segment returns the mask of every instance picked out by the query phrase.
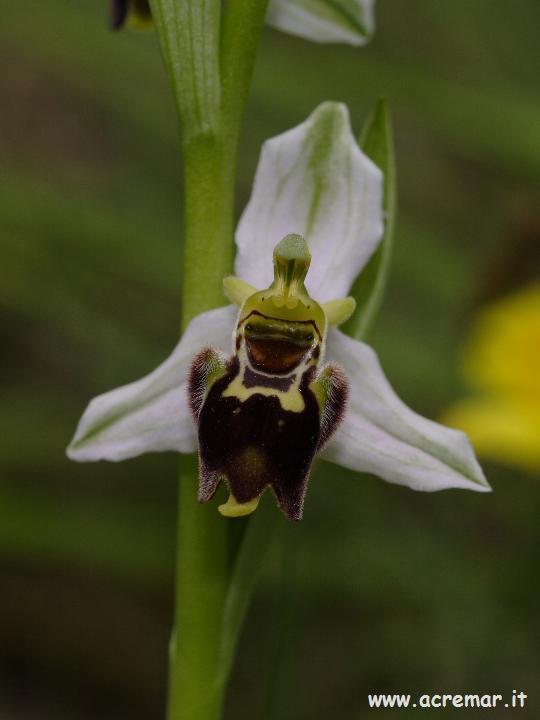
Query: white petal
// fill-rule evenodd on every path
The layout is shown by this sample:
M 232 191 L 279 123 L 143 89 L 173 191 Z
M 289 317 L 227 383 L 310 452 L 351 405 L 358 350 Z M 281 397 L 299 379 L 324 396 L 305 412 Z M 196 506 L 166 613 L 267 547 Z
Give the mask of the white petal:
M 280 30 L 315 42 L 326 43 L 344 43 L 357 46 L 365 44 L 369 39 L 374 29 L 373 0 L 345 0 L 339 4 L 325 0 L 271 0 L 267 12 L 266 23 Z
M 150 374 L 137 381 L 110 391 L 95 398 L 90 402 L 81 419 L 67 453 L 70 458 L 79 461 L 111 460 L 118 461 L 147 452 L 171 450 L 190 453 L 196 449 L 195 431 L 187 401 L 186 380 L 191 361 L 198 350 L 205 346 L 214 346 L 230 355 L 232 346 L 232 334 L 237 312 L 234 306 L 227 306 L 201 314 L 192 320 L 170 356 Z
M 314 300 L 322 302 L 347 295 L 354 280 L 380 242 L 383 230 L 382 199 L 382 173 L 360 150 L 351 131 L 347 109 L 343 104 L 326 102 L 319 106 L 305 122 L 293 129 L 266 142 L 263 147 L 251 198 L 241 218 L 236 235 L 238 250 L 235 267 L 237 275 L 260 289 L 266 288 L 273 279 L 272 253 L 276 244 L 288 233 L 300 233 L 306 238 L 312 255 L 312 264 L 305 283 Z
M 351 338 L 336 329 L 330 329 L 328 337 L 328 356 L 342 365 L 348 376 L 351 388 L 348 408 L 343 421 L 323 455 L 327 459 L 354 470 L 375 474 L 390 482 L 406 485 L 416 490 L 432 491 L 453 487 L 482 491 L 490 489 L 466 435 L 459 431 L 442 426 L 415 413 L 397 397 L 384 375 L 375 353 L 370 347 Z

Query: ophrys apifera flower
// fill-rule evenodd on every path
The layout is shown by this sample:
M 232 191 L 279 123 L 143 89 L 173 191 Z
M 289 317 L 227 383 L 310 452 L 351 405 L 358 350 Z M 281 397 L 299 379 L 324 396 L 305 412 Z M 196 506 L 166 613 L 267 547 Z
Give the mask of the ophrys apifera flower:
M 204 502 L 213 496 L 222 478 L 226 479 L 231 493 L 230 501 L 219 508 L 224 515 L 245 514 L 255 508 L 261 494 L 267 486 L 272 487 L 281 508 L 292 520 L 301 518 L 309 471 L 314 457 L 332 436 L 342 417 L 348 392 L 347 380 L 339 367 L 329 364 L 318 370 L 327 335 L 327 311 L 307 294 L 304 282 L 311 258 L 305 241 L 300 235 L 287 235 L 276 247 L 274 254 L 274 281 L 267 289 L 260 291 L 235 278 L 227 278 L 226 289 L 231 299 L 241 303 L 235 334 L 235 353 L 231 359 L 209 348 L 198 353 L 192 366 L 189 388 L 192 410 L 198 429 L 200 464 L 200 500 Z M 342 320 L 349 316 L 355 304 L 348 299 L 340 304 Z
M 174 450 L 187 453 L 200 449 L 201 467 L 200 500 L 210 499 L 220 479 L 226 479 L 233 496 L 221 509 L 224 514 L 237 515 L 252 511 L 265 487 L 270 484 L 283 511 L 291 518 L 300 518 L 310 469 L 315 454 L 354 470 L 376 474 L 388 481 L 427 491 L 456 487 L 485 491 L 490 489 L 465 435 L 417 415 L 400 401 L 387 382 L 373 349 L 336 329 L 354 311 L 354 301 L 345 296 L 377 247 L 383 234 L 382 173 L 361 151 L 352 134 L 345 106 L 325 102 L 301 125 L 267 142 L 263 148 L 251 198 L 237 228 L 236 278 L 225 280 L 225 293 L 235 304 L 200 314 L 191 323 L 168 359 L 145 378 L 94 398 L 83 415 L 67 454 L 75 460 L 120 460 L 150 451 Z M 213 402 L 229 405 L 217 428 L 210 412 Z M 288 234 L 302 235 L 308 247 L 297 237 L 278 244 Z M 268 417 L 272 431 L 266 437 L 262 426 Z M 276 247 L 274 280 L 271 260 Z

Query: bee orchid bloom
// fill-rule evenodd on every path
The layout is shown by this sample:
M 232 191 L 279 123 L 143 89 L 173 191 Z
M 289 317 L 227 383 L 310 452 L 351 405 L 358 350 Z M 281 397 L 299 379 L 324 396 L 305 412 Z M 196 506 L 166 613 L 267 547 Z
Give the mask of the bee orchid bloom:
M 219 508 L 222 513 L 231 516 L 247 514 L 255 508 L 264 489 L 271 485 L 282 511 L 291 519 L 301 518 L 309 471 L 315 454 L 321 450 L 335 431 L 342 417 L 348 392 L 347 380 L 339 367 L 329 364 L 318 370 L 326 339 L 327 313 L 307 292 L 304 281 L 311 260 L 307 244 L 301 236 L 290 234 L 276 246 L 274 253 L 274 280 L 268 288 L 259 292 L 240 279 L 226 279 L 225 289 L 231 300 L 239 301 L 241 305 L 235 332 L 235 355 L 229 358 L 209 348 L 202 350 L 194 359 L 188 386 L 192 412 L 198 428 L 200 467 L 200 501 L 205 502 L 213 496 L 223 477 L 231 490 L 229 502 Z M 346 319 L 354 308 L 354 302 L 346 299 L 338 305 L 342 318 Z
M 188 454 L 199 449 L 201 476 L 199 498 L 203 503 L 212 497 L 221 478 L 226 480 L 232 495 L 220 512 L 231 517 L 253 511 L 264 488 L 270 485 L 284 514 L 293 519 L 301 518 L 309 471 L 315 455 L 359 472 L 373 473 L 388 481 L 428 492 L 452 487 L 483 491 L 490 489 L 465 434 L 417 415 L 394 394 L 371 347 L 336 329 L 354 310 L 354 300 L 345 296 L 379 244 L 383 235 L 382 173 L 359 149 L 352 133 L 346 108 L 338 103 L 322 103 L 304 123 L 264 143 L 251 197 L 237 228 L 236 277 L 225 279 L 224 292 L 234 304 L 207 311 L 194 318 L 170 356 L 148 376 L 94 398 L 84 412 L 67 453 L 75 461 L 122 460 L 146 452 L 172 450 Z

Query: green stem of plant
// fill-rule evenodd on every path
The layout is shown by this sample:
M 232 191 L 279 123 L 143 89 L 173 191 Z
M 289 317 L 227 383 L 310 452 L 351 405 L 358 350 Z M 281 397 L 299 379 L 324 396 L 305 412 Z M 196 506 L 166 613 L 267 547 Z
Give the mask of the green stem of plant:
M 182 325 L 184 329 L 192 318 L 202 312 L 226 304 L 223 292 L 223 278 L 231 273 L 233 256 L 235 168 L 229 157 L 230 150 L 226 150 L 224 139 L 216 135 L 195 137 L 183 145 L 184 175 L 184 228 Z
M 224 688 L 217 671 L 220 649 L 221 630 L 227 583 L 228 558 L 227 547 L 227 520 L 219 515 L 215 509 L 197 504 L 198 467 L 195 456 L 188 456 L 181 459 L 181 481 L 179 485 L 179 515 L 177 527 L 177 539 L 175 625 L 170 646 L 170 662 L 168 720 L 217 720 L 221 716 Z
M 252 74 L 267 7 L 269 0 L 229 0 L 225 4 L 222 21 L 221 32 L 220 69 L 222 93 L 221 103 L 223 127 L 229 149 L 234 147 L 234 156 L 236 156 L 240 129 L 245 107 L 247 103 L 250 84 Z
M 224 304 L 222 281 L 232 269 L 236 162 L 239 135 L 261 30 L 268 0 L 229 0 L 222 6 L 221 0 L 151 0 L 151 5 L 180 120 L 184 173 L 184 247 L 182 327 L 199 313 Z M 197 505 L 198 468 L 195 458 L 182 458 L 179 493 L 177 561 L 176 565 L 175 630 L 171 639 L 168 720 L 218 720 L 221 716 L 227 677 L 220 665 L 224 611 L 231 565 L 228 550 L 228 520 L 220 516 L 213 507 Z

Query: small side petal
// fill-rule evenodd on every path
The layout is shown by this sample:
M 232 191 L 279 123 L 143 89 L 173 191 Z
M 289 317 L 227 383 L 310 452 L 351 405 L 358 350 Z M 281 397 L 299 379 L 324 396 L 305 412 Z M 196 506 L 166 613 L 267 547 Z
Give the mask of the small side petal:
M 489 492 L 490 487 L 474 455 L 470 442 L 464 433 L 442 426 L 415 413 L 397 397 L 384 375 L 375 353 L 370 347 L 347 336 L 338 330 L 330 329 L 328 339 L 328 355 L 342 365 L 347 373 L 350 385 L 349 405 L 344 419 L 334 438 L 321 456 L 356 471 L 373 473 L 390 482 L 408 486 L 415 490 L 432 491 L 453 487 Z
M 318 107 L 304 123 L 264 143 L 258 166 L 252 195 L 238 226 L 236 236 L 238 251 L 235 268 L 236 274 L 258 288 L 266 288 L 272 281 L 272 255 L 275 245 L 286 235 L 292 233 L 303 235 L 307 241 L 312 257 L 312 263 L 305 284 L 311 296 L 322 303 L 347 294 L 354 280 L 371 256 L 381 240 L 383 229 L 382 188 L 382 173 L 372 161 L 359 149 L 351 130 L 347 108 L 340 103 L 326 102 Z
M 118 461 L 147 452 L 173 450 L 181 452 L 193 452 L 196 448 L 196 435 L 187 400 L 186 386 L 188 370 L 194 355 L 201 347 L 211 345 L 230 354 L 232 341 L 231 337 L 237 312 L 233 306 L 227 306 L 201 314 L 192 320 L 181 339 L 169 357 L 151 373 L 139 380 L 96 397 L 90 402 L 81 419 L 67 453 L 71 459 L 79 461 L 111 460 Z
M 328 0 L 271 0 L 267 12 L 266 22 L 277 29 L 318 43 L 342 43 L 358 46 L 365 44 L 372 34 L 374 29 L 373 0 L 343 0 L 339 2 Z
M 257 292 L 257 288 L 254 287 L 240 278 L 232 276 L 224 277 L 223 286 L 224 295 L 235 305 L 239 307 L 242 305 L 249 296 Z

